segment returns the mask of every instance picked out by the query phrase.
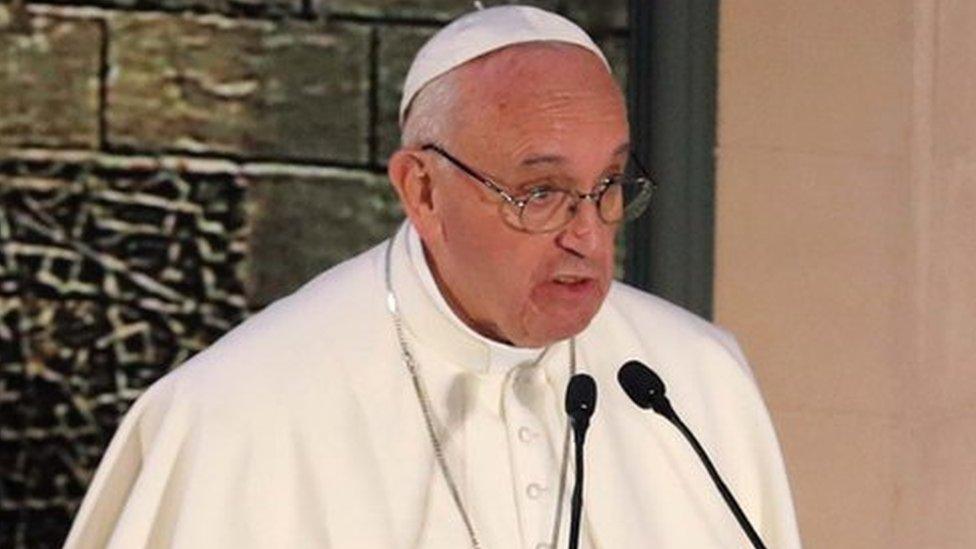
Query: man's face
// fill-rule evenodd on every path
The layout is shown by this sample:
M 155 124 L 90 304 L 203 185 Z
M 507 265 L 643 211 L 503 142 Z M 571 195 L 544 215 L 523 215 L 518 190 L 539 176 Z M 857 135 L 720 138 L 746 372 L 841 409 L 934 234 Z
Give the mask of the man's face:
M 434 225 L 421 230 L 437 280 L 446 298 L 462 319 L 482 334 L 519 346 L 537 347 L 572 336 L 584 329 L 598 310 L 612 282 L 615 227 L 602 223 L 592 202 L 582 202 L 572 222 L 558 231 L 532 235 L 509 225 L 500 214 L 503 199 L 431 152 L 429 157 Z M 569 45 L 526 45 L 507 48 L 460 68 L 460 105 L 453 115 L 449 140 L 438 144 L 518 198 L 537 185 L 553 185 L 590 193 L 602 177 L 623 171 L 628 155 L 628 128 L 622 95 L 601 61 L 587 50 Z

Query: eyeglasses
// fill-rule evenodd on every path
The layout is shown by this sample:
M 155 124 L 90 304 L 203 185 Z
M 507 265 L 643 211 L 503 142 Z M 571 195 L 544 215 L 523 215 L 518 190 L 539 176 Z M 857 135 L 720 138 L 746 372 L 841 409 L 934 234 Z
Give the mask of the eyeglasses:
M 583 193 L 552 183 L 544 183 L 533 187 L 520 197 L 514 196 L 487 177 L 480 174 L 437 145 L 427 143 L 420 150 L 436 152 L 467 175 L 503 198 L 501 209 L 503 219 L 514 228 L 531 233 L 543 233 L 556 231 L 568 225 L 575 215 L 582 200 L 589 200 L 595 204 L 600 219 L 608 225 L 630 221 L 640 216 L 646 209 L 657 185 L 650 177 L 632 153 L 630 159 L 641 175 L 633 177 L 620 173 L 604 177 L 590 193 Z

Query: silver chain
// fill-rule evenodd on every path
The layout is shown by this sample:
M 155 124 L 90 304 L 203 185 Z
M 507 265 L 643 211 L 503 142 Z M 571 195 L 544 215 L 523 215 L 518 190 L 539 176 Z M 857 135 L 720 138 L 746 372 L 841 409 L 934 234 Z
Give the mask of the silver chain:
M 387 294 L 387 306 L 393 321 L 403 361 L 408 371 L 423 414 L 425 424 L 438 466 L 448 486 L 451 496 L 464 524 L 473 549 L 483 549 L 475 530 L 473 522 L 462 500 L 459 488 L 447 463 L 443 445 L 437 433 L 432 407 L 416 361 L 407 344 L 398 302 L 392 287 L 392 250 L 395 236 L 388 241 L 385 257 L 385 274 Z M 556 509 L 550 546 L 555 549 L 558 541 L 566 482 L 570 435 L 568 422 L 564 436 Z M 575 337 L 570 342 L 570 375 L 574 375 L 576 371 Z

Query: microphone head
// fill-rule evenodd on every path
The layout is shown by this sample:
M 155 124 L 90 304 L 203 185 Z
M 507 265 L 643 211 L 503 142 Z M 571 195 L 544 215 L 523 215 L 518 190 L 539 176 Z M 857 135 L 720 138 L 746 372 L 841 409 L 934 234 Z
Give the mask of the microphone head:
M 566 413 L 575 420 L 588 420 L 592 415 L 595 409 L 596 403 L 596 385 L 594 379 L 586 373 L 580 373 L 572 376 L 568 384 L 566 393 L 565 406 Z
M 645 409 L 653 408 L 660 413 L 659 406 L 667 401 L 665 394 L 665 385 L 659 376 L 644 364 L 636 360 L 630 360 L 619 369 L 617 378 L 624 391 L 636 405 Z

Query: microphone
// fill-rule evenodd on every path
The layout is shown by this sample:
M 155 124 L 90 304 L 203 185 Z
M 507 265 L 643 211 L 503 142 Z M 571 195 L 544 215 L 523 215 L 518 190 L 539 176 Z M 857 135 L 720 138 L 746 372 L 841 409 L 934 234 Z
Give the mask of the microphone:
M 582 506 L 584 469 L 583 446 L 590 419 L 594 412 L 596 404 L 596 384 L 591 376 L 582 373 L 573 375 L 568 384 L 565 400 L 565 409 L 570 419 L 570 423 L 573 429 L 575 445 L 575 484 L 572 497 L 571 517 L 569 541 L 569 549 L 578 549 Z
M 666 388 L 662 379 L 651 369 L 639 361 L 631 360 L 624 364 L 618 371 L 618 380 L 624 391 L 637 406 L 644 409 L 652 409 L 677 427 L 694 449 L 738 523 L 756 549 L 766 549 L 766 547 L 737 502 L 734 496 L 720 476 L 704 449 L 673 408 L 666 394 Z

